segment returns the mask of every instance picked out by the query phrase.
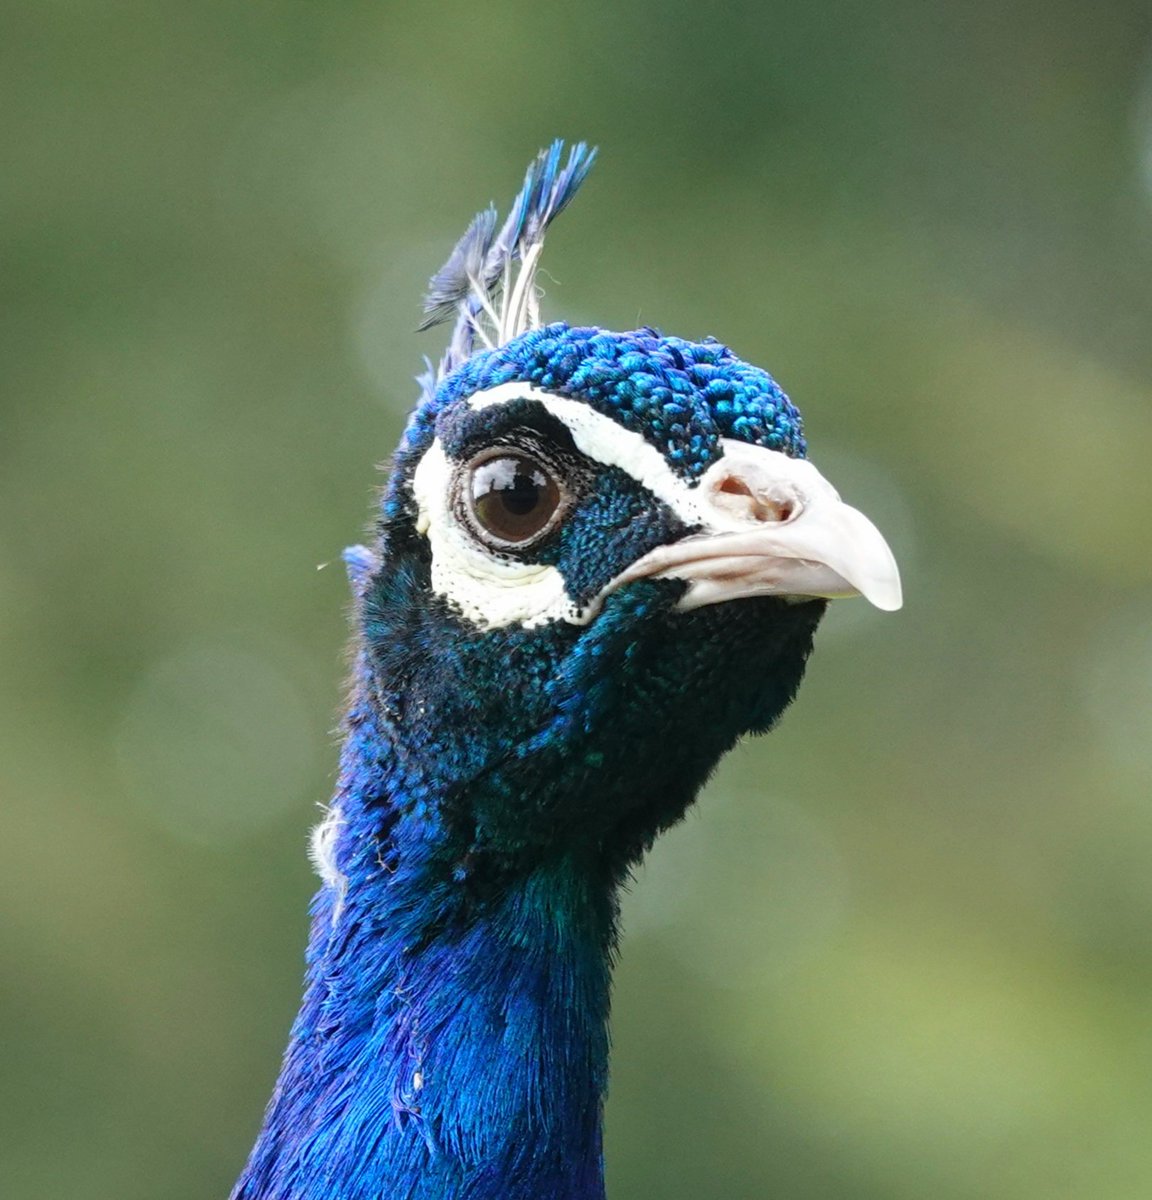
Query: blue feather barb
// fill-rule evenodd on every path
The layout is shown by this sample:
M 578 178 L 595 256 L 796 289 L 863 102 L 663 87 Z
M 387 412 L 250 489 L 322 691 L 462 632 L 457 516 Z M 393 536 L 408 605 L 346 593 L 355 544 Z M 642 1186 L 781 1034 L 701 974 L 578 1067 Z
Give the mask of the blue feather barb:
M 564 143 L 558 138 L 529 165 L 522 187 L 503 225 L 497 229 L 498 213 L 493 205 L 477 214 L 443 266 L 430 280 L 420 331 L 456 317 L 452 335 L 440 365 L 420 379 L 426 393 L 433 389 L 440 379 L 467 360 L 479 347 L 492 348 L 504 344 L 527 330 L 540 326 L 535 277 L 548 225 L 565 209 L 587 176 L 597 152 L 582 141 L 572 145 L 562 166 Z

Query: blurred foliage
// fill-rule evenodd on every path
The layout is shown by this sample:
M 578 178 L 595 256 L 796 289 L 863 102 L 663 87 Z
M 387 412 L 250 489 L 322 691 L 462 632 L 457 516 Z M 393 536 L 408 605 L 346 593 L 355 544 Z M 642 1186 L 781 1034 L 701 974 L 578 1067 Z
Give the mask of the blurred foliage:
M 904 567 L 909 604 L 896 618 L 841 604 L 827 621 L 802 697 L 777 733 L 734 754 L 689 820 L 659 844 L 630 898 L 616 1000 L 608 1157 L 614 1199 L 783 1196 L 795 1200 L 1124 1200 L 1152 1195 L 1152 285 L 1152 10 L 1141 0 L 806 2 L 440 5 L 8 0 L 0 24 L 0 112 L 6 161 L 0 199 L 0 748 L 1 1194 L 88 1200 L 223 1197 L 250 1147 L 297 1001 L 310 879 L 303 836 L 331 785 L 345 626 L 339 551 L 367 522 L 372 491 L 438 335 L 414 335 L 422 286 L 477 206 L 509 198 L 531 153 L 557 134 L 599 143 L 602 162 L 549 243 L 546 313 L 620 328 L 648 322 L 690 337 L 713 333 L 776 374 L 805 411 L 814 458 L 891 536 Z

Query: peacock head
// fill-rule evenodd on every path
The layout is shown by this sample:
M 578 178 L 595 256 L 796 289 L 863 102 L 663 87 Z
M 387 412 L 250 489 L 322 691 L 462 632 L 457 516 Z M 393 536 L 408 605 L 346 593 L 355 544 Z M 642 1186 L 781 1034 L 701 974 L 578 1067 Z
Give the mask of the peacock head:
M 844 503 L 807 458 L 799 413 L 771 376 L 712 339 L 693 343 L 647 329 L 622 333 L 557 324 L 530 327 L 460 354 L 429 381 L 398 450 L 383 501 L 377 548 L 362 574 L 362 627 L 391 739 L 415 776 L 410 793 L 438 798 L 424 819 L 441 823 L 467 851 L 461 861 L 515 868 L 560 852 L 588 854 L 614 872 L 626 869 L 661 828 L 680 817 L 721 754 L 741 735 L 771 727 L 795 693 L 827 598 L 862 594 L 883 610 L 900 607 L 900 584 L 893 556 L 871 521 Z M 474 304 L 466 330 L 479 329 Z

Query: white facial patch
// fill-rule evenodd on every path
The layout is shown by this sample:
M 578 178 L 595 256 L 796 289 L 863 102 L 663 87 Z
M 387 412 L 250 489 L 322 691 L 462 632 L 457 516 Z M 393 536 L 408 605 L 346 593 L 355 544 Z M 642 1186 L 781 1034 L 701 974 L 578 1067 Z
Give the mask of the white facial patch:
M 419 463 L 413 477 L 413 491 L 419 510 L 417 530 L 428 538 L 432 553 L 431 582 L 435 592 L 452 602 L 467 619 L 484 628 L 498 628 L 513 624 L 531 627 L 559 619 L 581 624 L 581 612 L 566 590 L 562 573 L 552 565 L 517 561 L 481 547 L 457 519 L 451 504 L 453 468 L 437 438 Z
M 522 399 L 533 400 L 566 426 L 577 449 L 592 461 L 624 471 L 687 525 L 710 532 L 746 530 L 750 519 L 731 498 L 725 487 L 736 463 L 745 471 L 750 457 L 795 499 L 799 512 L 807 495 L 823 492 L 836 494 L 810 462 L 730 439 L 721 440 L 724 456 L 692 483 L 678 476 L 655 446 L 585 403 L 520 383 L 507 383 L 473 394 L 466 402 L 476 411 Z M 558 620 L 585 625 L 597 614 L 604 593 L 582 608 L 568 594 L 562 574 L 554 566 L 516 560 L 481 547 L 457 519 L 452 507 L 453 466 L 436 438 L 417 466 L 412 485 L 419 512 L 416 530 L 428 538 L 432 553 L 432 587 L 481 628 L 499 628 L 514 624 L 529 628 Z

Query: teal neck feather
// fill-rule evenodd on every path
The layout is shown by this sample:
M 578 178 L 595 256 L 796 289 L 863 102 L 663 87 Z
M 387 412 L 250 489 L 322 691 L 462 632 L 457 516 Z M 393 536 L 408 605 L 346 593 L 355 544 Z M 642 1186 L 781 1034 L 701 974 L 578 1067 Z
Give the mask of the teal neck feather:
M 458 1200 L 601 1200 L 601 1109 L 606 1078 L 610 951 L 615 937 L 614 889 L 593 863 L 570 855 L 546 858 L 518 877 L 466 883 L 438 824 L 400 815 L 396 796 L 380 790 L 395 781 L 398 755 L 380 756 L 381 730 L 368 681 L 362 677 L 352 709 L 336 802 L 341 816 L 337 855 L 344 887 L 325 887 L 314 906 L 308 986 L 266 1124 L 233 1200 Z

